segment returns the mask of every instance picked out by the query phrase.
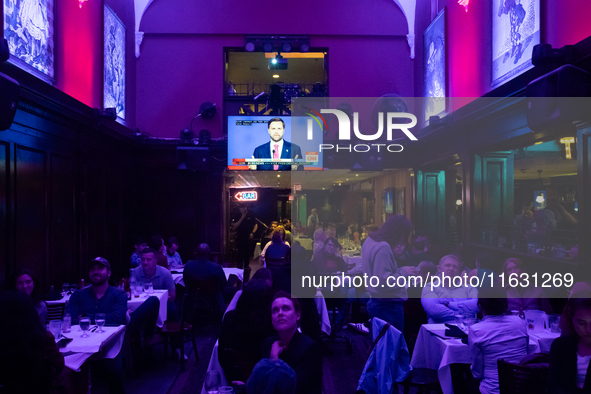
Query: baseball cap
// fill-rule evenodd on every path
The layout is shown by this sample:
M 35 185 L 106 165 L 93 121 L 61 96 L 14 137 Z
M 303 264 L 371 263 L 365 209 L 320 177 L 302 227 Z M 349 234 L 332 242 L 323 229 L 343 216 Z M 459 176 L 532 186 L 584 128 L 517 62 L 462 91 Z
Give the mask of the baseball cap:
M 106 267 L 108 271 L 111 271 L 111 268 L 110 264 L 105 258 L 101 257 L 97 257 L 90 262 L 90 266 L 92 266 L 96 264 L 100 264 Z
M 248 393 L 273 394 L 294 394 L 296 383 L 296 372 L 287 364 L 281 360 L 262 359 L 255 366 L 252 373 L 247 382 L 246 387 Z

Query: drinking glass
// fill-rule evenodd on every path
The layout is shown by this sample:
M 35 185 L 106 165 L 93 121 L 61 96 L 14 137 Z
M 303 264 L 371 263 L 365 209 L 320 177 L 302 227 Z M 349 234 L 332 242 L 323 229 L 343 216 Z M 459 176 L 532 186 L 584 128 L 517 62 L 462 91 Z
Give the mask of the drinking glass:
M 97 313 L 95 316 L 95 323 L 98 327 L 98 328 L 97 332 L 101 333 L 105 331 L 101 328 L 105 325 L 106 317 L 107 316 L 103 313 Z
M 83 331 L 83 334 L 80 336 L 83 338 L 89 337 L 89 335 L 87 333 L 88 329 L 89 331 L 91 321 L 90 318 L 81 318 L 80 321 L 79 325 L 81 330 Z
M 463 324 L 465 316 L 461 313 L 457 313 L 459 314 L 455 314 L 455 324 L 456 324 L 458 328 L 462 329 Z
M 205 388 L 207 393 L 210 394 L 217 394 L 219 393 L 220 383 L 220 376 L 218 371 L 207 371 L 206 377 L 205 380 Z
M 136 285 L 135 289 L 134 298 L 139 298 L 142 293 L 143 289 L 143 286 L 139 285 Z
M 223 386 L 219 388 L 218 394 L 233 394 L 233 388 L 230 386 Z
M 153 294 L 154 289 L 153 288 L 153 284 L 151 283 L 149 283 L 148 294 Z
M 61 332 L 62 320 L 53 320 L 49 322 L 49 330 L 54 336 L 57 341 L 61 337 Z
M 65 297 L 68 293 L 70 288 L 70 284 L 68 283 L 63 283 L 62 290 L 63 296 Z
M 551 314 L 548 318 L 550 331 L 554 333 L 559 333 L 560 331 L 560 315 L 555 314 Z

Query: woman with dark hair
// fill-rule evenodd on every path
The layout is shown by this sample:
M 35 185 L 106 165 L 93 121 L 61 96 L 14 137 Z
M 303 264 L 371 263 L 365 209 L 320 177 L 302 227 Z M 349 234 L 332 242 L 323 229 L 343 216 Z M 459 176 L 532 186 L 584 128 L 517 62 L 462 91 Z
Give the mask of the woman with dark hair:
M 301 307 L 299 301 L 288 293 L 281 291 L 275 295 L 271 308 L 272 323 L 277 332 L 278 336 L 268 338 L 264 341 L 262 354 L 264 358 L 275 360 L 281 359 L 291 367 L 296 373 L 296 394 L 320 394 L 322 390 L 322 351 L 320 345 L 305 335 L 297 331 L 298 323 L 301 316 Z
M 367 291 L 372 295 L 367 305 L 367 312 L 372 317 L 377 317 L 388 322 L 400 331 L 404 331 L 404 310 L 403 303 L 408 299 L 406 288 L 385 286 L 389 277 L 396 279 L 401 276 L 407 276 L 415 273 L 415 267 L 407 266 L 399 268 L 395 256 L 403 254 L 406 249 L 413 227 L 410 221 L 402 215 L 394 215 L 387 219 L 380 229 L 370 234 L 362 248 L 362 263 L 367 275 L 378 277 L 381 283 L 376 286 L 368 286 Z
M 271 304 L 273 297 L 272 288 L 263 280 L 253 278 L 244 288 L 237 302 L 236 309 L 227 312 L 223 320 L 219 340 L 219 360 L 228 382 L 237 381 L 246 382 L 250 373 L 259 359 L 262 344 L 265 339 L 274 334 L 274 330 L 271 321 Z
M 503 289 L 497 287 L 483 288 L 479 291 L 478 305 L 483 317 L 481 322 L 469 327 L 468 340 L 472 361 L 471 371 L 475 379 L 480 379 L 480 394 L 498 394 L 500 389 L 498 375 L 497 360 L 501 358 L 508 362 L 519 363 L 527 354 L 529 339 L 524 323 L 518 316 L 504 315 L 507 308 L 507 300 Z
M 561 318 L 562 335 L 552 343 L 550 354 L 549 377 L 550 391 L 554 394 L 591 393 L 591 379 L 588 380 L 591 356 L 591 293 L 578 293 L 578 298 L 571 298 L 564 309 Z
M 47 315 L 47 307 L 44 301 L 42 301 L 39 287 L 39 283 L 35 275 L 30 270 L 22 268 L 14 276 L 11 285 L 12 290 L 19 291 L 24 293 L 30 296 L 36 309 L 42 324 L 45 324 Z
M 3 389 L 2 393 L 10 394 L 31 393 L 50 393 L 52 379 L 58 376 L 64 367 L 64 360 L 55 343 L 53 335 L 44 328 L 30 297 L 20 292 L 7 292 L 0 296 L 0 314 L 4 323 L 0 325 L 0 385 Z

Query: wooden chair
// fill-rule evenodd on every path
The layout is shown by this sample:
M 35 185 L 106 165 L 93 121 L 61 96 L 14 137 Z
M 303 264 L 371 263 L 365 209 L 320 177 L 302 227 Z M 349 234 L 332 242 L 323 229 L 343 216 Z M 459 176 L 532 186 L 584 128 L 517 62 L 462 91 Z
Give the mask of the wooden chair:
M 187 306 L 185 312 L 187 321 L 194 325 L 205 326 L 214 325 L 216 338 L 219 334 L 223 314 L 223 310 L 220 310 L 220 297 L 223 297 L 215 280 L 210 278 L 204 279 L 198 279 L 187 277 L 185 279 L 187 302 Z
M 171 322 L 167 321 L 164 325 L 160 334 L 166 338 L 165 345 L 166 352 L 168 348 L 170 337 L 175 336 L 180 336 L 180 350 L 181 372 L 185 371 L 184 345 L 186 336 L 188 336 L 192 343 L 196 361 L 199 361 L 199 357 L 192 325 L 185 322 L 186 300 L 187 295 L 184 295 L 182 301 L 180 314 L 181 316 L 181 320 L 176 322 Z
M 501 394 L 542 394 L 547 392 L 547 384 L 548 368 L 539 365 L 535 366 L 521 365 L 513 364 L 502 359 L 497 360 L 498 369 L 499 385 Z
M 443 393 L 438 379 L 437 371 L 432 369 L 422 368 L 416 368 L 411 371 L 410 375 L 406 378 L 402 384 L 404 388 L 404 393 L 408 394 L 411 386 L 418 389 L 417 393 L 429 393 L 432 391 L 439 393 Z
M 47 315 L 45 324 L 47 324 L 52 320 L 62 320 L 64 315 L 65 309 L 65 303 L 58 303 L 56 304 L 46 304 L 47 306 Z

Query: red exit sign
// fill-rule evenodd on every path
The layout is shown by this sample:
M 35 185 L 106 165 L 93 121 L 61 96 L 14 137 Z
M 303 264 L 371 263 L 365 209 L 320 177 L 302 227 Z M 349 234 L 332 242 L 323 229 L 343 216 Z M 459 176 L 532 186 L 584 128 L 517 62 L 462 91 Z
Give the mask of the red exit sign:
M 258 197 L 256 191 L 249 191 L 245 192 L 239 192 L 235 195 L 235 199 L 238 201 L 256 201 Z

